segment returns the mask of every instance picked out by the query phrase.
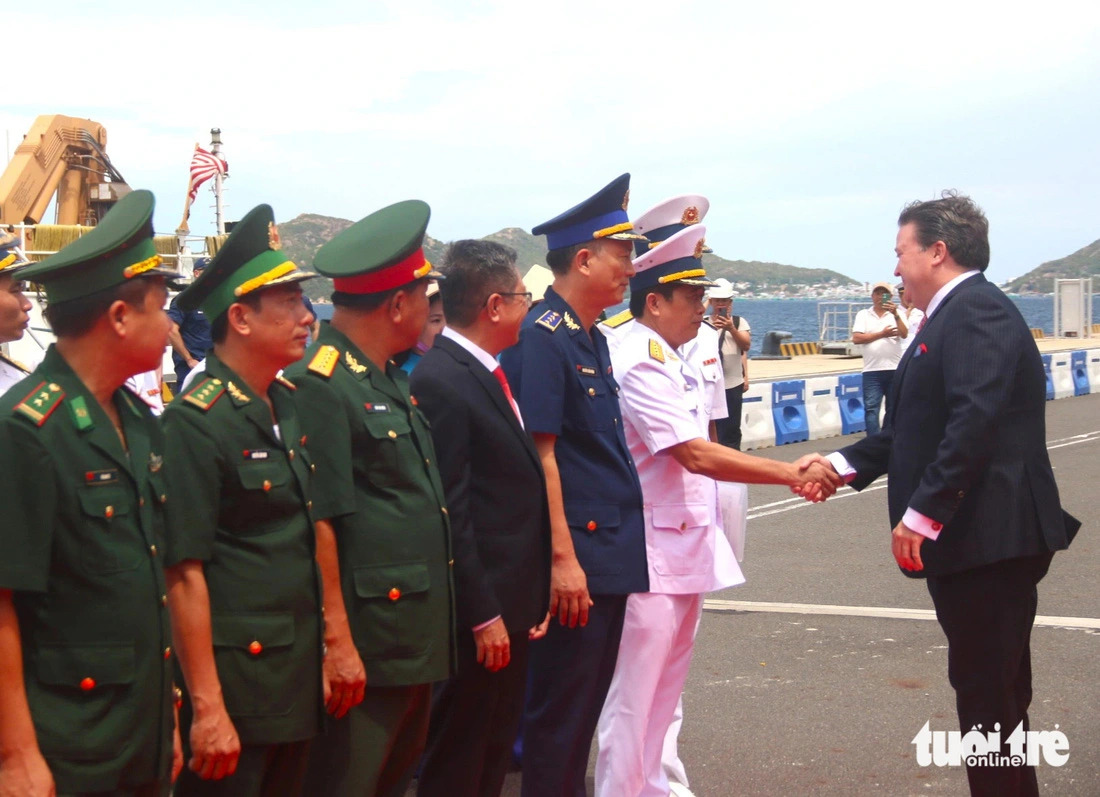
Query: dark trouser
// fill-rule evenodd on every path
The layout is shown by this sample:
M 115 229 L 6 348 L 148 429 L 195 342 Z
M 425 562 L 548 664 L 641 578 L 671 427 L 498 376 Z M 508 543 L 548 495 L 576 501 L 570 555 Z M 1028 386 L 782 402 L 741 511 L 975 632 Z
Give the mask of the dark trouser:
M 418 784 L 418 797 L 497 797 L 501 792 L 512 754 L 511 747 L 522 715 L 530 644 L 526 631 L 510 635 L 511 658 L 507 667 L 492 673 L 476 661 L 476 646 L 472 632 L 460 632 L 458 648 L 459 664 L 458 675 L 435 686 L 425 759 Z
M 342 719 L 330 721 L 328 732 L 316 740 L 310 758 L 304 794 L 309 796 L 366 797 L 404 797 L 425 745 L 431 701 L 431 684 L 394 687 L 372 687 L 368 684 L 363 702 L 351 709 Z
M 156 782 L 137 787 L 129 787 L 106 791 L 88 792 L 58 792 L 57 797 L 163 797 L 169 793 L 169 785 L 167 781 L 161 782 Z
M 243 744 L 235 774 L 218 780 L 203 780 L 186 766 L 190 756 L 189 750 L 185 749 L 184 766 L 174 790 L 176 797 L 199 795 L 203 797 L 268 797 L 272 795 L 292 797 L 302 794 L 303 781 L 312 740 L 289 743 L 257 745 Z
M 728 418 L 720 419 L 715 422 L 718 436 L 718 443 L 739 451 L 742 439 L 742 413 L 744 390 L 743 383 L 725 390 Z
M 895 370 L 878 370 L 876 371 L 865 371 L 862 375 L 862 384 L 866 429 L 867 435 L 877 434 L 880 430 L 879 412 L 884 398 L 888 395 Z
M 523 797 L 586 797 L 585 781 L 591 745 L 599 717 L 615 668 L 626 609 L 627 595 L 593 595 L 588 625 L 570 629 L 552 618 L 546 637 L 531 644 L 527 701 L 525 709 L 522 792 Z
M 1028 708 L 1032 698 L 1030 637 L 1037 606 L 1037 583 L 1045 576 L 1054 554 L 1045 554 L 1006 560 L 954 574 L 927 578 L 927 585 L 940 623 L 948 639 L 949 680 L 956 693 L 957 712 L 963 734 L 978 726 L 988 734 L 999 722 L 1002 744 L 1022 721 L 1024 731 L 1028 730 Z M 1039 794 L 1034 766 L 967 767 L 971 795 L 1006 797 Z

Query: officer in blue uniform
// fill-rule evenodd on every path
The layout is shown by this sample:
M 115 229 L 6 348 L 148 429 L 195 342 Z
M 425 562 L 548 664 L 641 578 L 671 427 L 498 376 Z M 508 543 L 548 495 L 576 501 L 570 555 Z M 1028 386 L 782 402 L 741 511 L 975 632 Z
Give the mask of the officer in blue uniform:
M 524 726 L 523 795 L 583 796 L 590 745 L 616 662 L 628 594 L 649 589 L 640 485 L 624 436 L 618 397 L 606 340 L 595 324 L 602 310 L 621 301 L 633 273 L 631 241 L 638 239 L 627 216 L 629 174 L 623 175 L 585 201 L 531 231 L 548 237 L 547 261 L 555 277 L 541 304 L 526 317 L 518 344 L 503 353 L 501 360 L 546 473 L 552 535 L 551 624 L 545 639 L 532 643 Z

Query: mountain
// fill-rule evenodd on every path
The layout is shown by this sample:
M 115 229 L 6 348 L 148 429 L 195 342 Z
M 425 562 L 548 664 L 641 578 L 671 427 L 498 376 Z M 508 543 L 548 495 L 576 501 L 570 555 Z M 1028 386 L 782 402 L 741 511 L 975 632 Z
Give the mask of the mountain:
M 1100 239 L 1059 260 L 1046 262 L 1026 274 L 1005 284 L 1005 290 L 1010 293 L 1032 292 L 1053 293 L 1053 279 L 1058 278 L 1085 278 L 1091 276 L 1096 277 L 1100 276 Z
M 804 268 L 776 263 L 725 259 L 712 255 L 705 255 L 703 261 L 709 276 L 727 278 L 741 289 L 764 290 L 784 287 L 808 287 L 813 285 L 856 286 L 857 281 L 837 272 L 825 269 Z M 314 214 L 303 214 L 278 226 L 284 253 L 302 268 L 312 269 L 313 258 L 320 246 L 351 225 L 351 221 Z M 518 266 L 523 273 L 533 264 L 545 264 L 545 241 L 519 228 L 509 227 L 482 238 L 504 244 L 516 250 Z M 330 279 L 318 278 L 304 283 L 304 288 L 311 299 L 327 298 L 332 289 Z M 434 263 L 440 262 L 447 244 L 427 235 L 424 244 L 425 256 Z

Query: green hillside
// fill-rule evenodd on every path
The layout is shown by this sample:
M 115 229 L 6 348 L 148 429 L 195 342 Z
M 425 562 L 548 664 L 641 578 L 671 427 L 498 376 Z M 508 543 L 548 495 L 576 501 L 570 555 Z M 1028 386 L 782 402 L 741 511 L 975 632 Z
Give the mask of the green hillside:
M 1074 279 L 1100 276 L 1100 239 L 1069 255 L 1060 259 L 1044 263 L 1026 274 L 1006 284 L 1005 291 L 1012 293 L 1023 293 L 1027 292 L 1052 293 L 1054 278 Z
M 844 286 L 859 285 L 857 281 L 837 272 L 825 269 L 805 268 L 775 263 L 725 259 L 712 255 L 704 255 L 704 264 L 710 276 L 726 278 L 743 288 L 754 290 L 776 289 L 785 286 L 792 288 L 826 285 Z M 316 249 L 353 223 L 347 220 L 312 214 L 303 214 L 279 226 L 283 249 L 291 260 L 303 267 L 311 269 Z M 522 272 L 534 264 L 545 264 L 545 243 L 543 237 L 536 237 L 519 228 L 509 227 L 483 238 L 511 246 L 517 253 L 517 262 Z M 305 282 L 304 287 L 311 299 L 325 298 L 332 292 L 331 281 L 321 278 Z M 426 257 L 434 263 L 440 262 L 446 247 L 445 243 L 427 235 L 424 246 Z

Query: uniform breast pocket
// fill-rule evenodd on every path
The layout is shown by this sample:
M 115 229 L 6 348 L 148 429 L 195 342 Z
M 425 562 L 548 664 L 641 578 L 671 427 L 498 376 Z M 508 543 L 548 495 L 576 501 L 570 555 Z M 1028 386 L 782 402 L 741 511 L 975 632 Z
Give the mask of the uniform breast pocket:
M 712 518 L 707 505 L 701 503 L 658 504 L 652 507 L 653 543 L 651 547 L 654 568 L 658 573 L 674 575 L 694 574 L 706 571 L 710 566 L 709 542 L 708 536 Z
M 294 617 L 290 613 L 213 615 L 212 620 L 212 637 L 216 664 L 228 712 L 234 716 L 278 716 L 290 713 L 298 694 L 312 696 L 309 684 L 291 684 L 286 681 L 296 671 L 293 666 L 295 633 Z
M 578 429 L 590 431 L 605 431 L 612 426 L 614 412 L 609 397 L 612 393 L 608 386 L 601 378 L 578 372 L 577 379 L 580 394 L 577 417 L 570 419 Z
M 124 701 L 135 680 L 135 653 L 132 645 L 103 643 L 94 645 L 44 645 L 39 648 L 34 663 L 37 678 L 27 678 L 28 699 L 36 722 L 39 743 L 44 753 L 85 761 L 106 760 L 125 747 L 134 718 L 118 705 Z
M 355 609 L 360 618 L 355 627 L 368 629 L 368 638 L 356 640 L 366 659 L 407 658 L 419 655 L 431 644 L 425 630 L 431 626 L 431 605 L 429 600 L 430 574 L 425 561 L 354 568 L 353 576 L 355 590 L 358 600 Z
M 402 482 L 401 469 L 402 452 L 410 456 L 408 448 L 411 444 L 411 428 L 407 419 L 395 413 L 368 413 L 363 417 L 366 433 L 370 441 L 369 464 L 369 477 L 371 482 L 379 486 L 393 486 Z
M 134 496 L 119 485 L 103 486 L 88 485 L 78 488 L 78 501 L 84 521 L 85 533 L 81 534 L 81 563 L 88 572 L 101 575 L 129 571 L 138 567 L 145 554 L 145 546 L 138 529 L 138 520 L 135 514 Z

